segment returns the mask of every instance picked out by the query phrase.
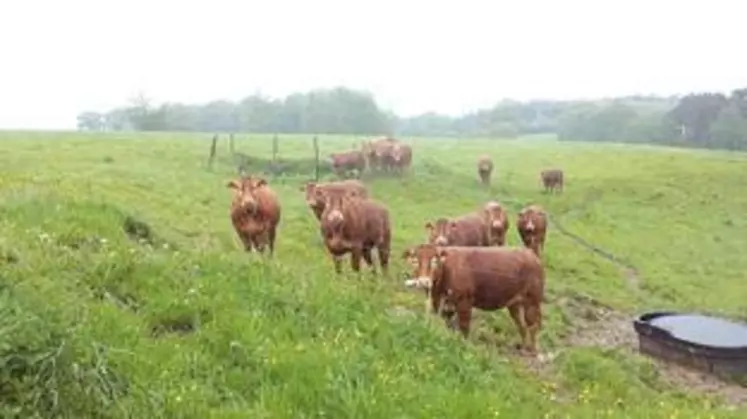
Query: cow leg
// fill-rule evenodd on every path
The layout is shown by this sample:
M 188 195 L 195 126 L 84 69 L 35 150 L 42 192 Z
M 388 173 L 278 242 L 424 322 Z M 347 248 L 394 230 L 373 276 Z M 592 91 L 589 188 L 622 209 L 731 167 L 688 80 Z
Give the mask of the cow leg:
M 359 273 L 360 273 L 360 263 L 363 255 L 363 251 L 361 247 L 357 246 L 352 248 L 351 255 L 351 267 L 354 272 Z
M 373 260 L 372 251 L 372 247 L 364 247 L 362 250 L 362 256 L 367 265 L 371 268 L 372 272 L 375 273 L 376 271 L 375 265 Z
M 508 307 L 509 312 L 519 332 L 521 339 L 521 343 L 517 345 L 516 344 L 517 348 L 527 347 L 527 326 L 526 317 L 523 305 L 521 303 L 517 303 L 512 305 Z
M 382 245 L 378 245 L 377 249 L 379 260 L 380 265 L 384 276 L 388 276 L 388 269 L 389 263 L 390 251 L 389 247 L 385 244 L 380 244 Z
M 456 302 L 455 307 L 458 321 L 458 325 L 461 332 L 466 339 L 469 335 L 472 313 L 472 297 L 462 297 Z
M 456 314 L 457 314 L 455 307 L 449 297 L 444 298 L 438 297 L 432 300 L 432 305 L 435 306 L 435 312 L 440 314 L 441 317 L 449 328 L 453 330 L 457 328 L 456 322 L 457 318 Z
M 268 240 L 269 254 L 270 256 L 274 255 L 274 251 L 276 236 L 276 228 L 274 227 L 270 227 L 268 231 Z
M 250 238 L 248 234 L 241 232 L 240 234 L 239 232 L 239 237 L 243 244 L 244 248 L 244 250 L 248 252 L 252 252 L 253 251 L 251 238 Z
M 261 239 L 261 235 L 253 235 L 251 239 L 252 242 L 254 247 L 258 252 L 263 253 L 264 251 L 264 244 Z
M 528 336 L 528 341 L 526 347 L 530 354 L 535 355 L 538 353 L 538 336 L 542 323 L 542 313 L 540 303 L 528 304 L 524 306 L 524 320 L 527 328 Z
M 429 298 L 430 301 L 426 300 L 426 307 L 430 302 L 430 310 L 432 314 L 439 314 L 440 306 L 441 299 L 440 294 L 431 288 Z
M 336 274 L 341 274 L 342 272 L 342 256 L 334 255 L 332 256 L 335 269 Z

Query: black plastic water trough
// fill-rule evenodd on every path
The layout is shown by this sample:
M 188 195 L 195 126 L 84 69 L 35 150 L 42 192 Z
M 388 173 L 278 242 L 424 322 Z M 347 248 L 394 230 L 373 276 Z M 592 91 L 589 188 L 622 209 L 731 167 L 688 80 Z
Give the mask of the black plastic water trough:
M 725 379 L 747 385 L 747 324 L 735 322 L 721 318 L 697 314 L 690 314 L 671 312 L 653 312 L 644 314 L 634 321 L 634 328 L 639 338 L 639 349 L 642 353 L 710 373 Z

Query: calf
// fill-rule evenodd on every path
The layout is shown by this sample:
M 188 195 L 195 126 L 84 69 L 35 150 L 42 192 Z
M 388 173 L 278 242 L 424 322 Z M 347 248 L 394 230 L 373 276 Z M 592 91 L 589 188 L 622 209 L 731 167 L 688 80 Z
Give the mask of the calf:
M 546 192 L 550 191 L 551 192 L 557 189 L 559 192 L 563 192 L 564 180 L 564 175 L 562 170 L 558 169 L 549 169 L 541 172 L 541 179 Z
M 269 246 L 269 254 L 273 256 L 277 227 L 281 218 L 281 206 L 275 193 L 263 178 L 250 176 L 230 181 L 226 186 L 234 190 L 234 195 L 231 205 L 230 215 L 233 226 L 243 244 L 246 251 L 250 252 L 256 249 L 260 254 L 264 252 L 265 245 Z
M 334 153 L 330 154 L 331 167 L 338 176 L 344 177 L 346 171 L 357 170 L 357 175 L 359 178 L 365 169 L 366 161 L 363 152 L 356 150 L 339 153 Z
M 440 218 L 433 222 L 426 222 L 425 227 L 428 232 L 428 242 L 440 246 L 487 246 L 488 242 L 487 233 L 483 218 L 474 213 L 465 215 L 455 219 Z
M 478 161 L 477 166 L 478 174 L 482 183 L 485 185 L 489 185 L 491 176 L 494 166 L 493 162 L 491 158 L 487 156 L 481 156 Z
M 379 260 L 383 274 L 387 277 L 390 251 L 391 231 L 388 209 L 380 203 L 358 197 L 353 193 L 325 193 L 325 208 L 321 221 L 321 229 L 326 247 L 332 256 L 337 274 L 341 273 L 341 261 L 344 254 L 351 253 L 351 266 L 354 272 L 360 272 L 360 261 L 362 257 L 375 273 L 372 255 L 372 248 L 377 248 Z
M 506 241 L 506 233 L 510 226 L 506 211 L 500 203 L 496 201 L 490 201 L 483 206 L 483 214 L 488 246 L 504 246 Z
M 337 193 L 344 193 L 348 191 L 352 191 L 357 195 L 363 198 L 367 198 L 369 196 L 367 188 L 362 182 L 358 180 L 351 179 L 347 180 L 325 183 L 319 183 L 309 182 L 305 185 L 300 187 L 300 191 L 305 192 L 305 197 L 307 204 L 312 211 L 317 220 L 320 220 L 325 207 L 324 192 Z
M 539 205 L 530 205 L 521 210 L 518 216 L 517 225 L 517 229 L 520 235 L 521 239 L 525 246 L 533 250 L 539 257 L 541 249 L 543 252 L 547 226 L 547 216 L 544 210 Z
M 422 244 L 405 252 L 404 257 L 411 261 L 414 268 L 413 277 L 405 281 L 405 286 L 429 290 L 433 313 L 438 313 L 442 298 L 444 302 L 443 317 L 450 321 L 456 313 L 459 328 L 466 339 L 469 333 L 473 307 L 487 312 L 507 308 L 520 333 L 523 348 L 531 354 L 537 354 L 537 339 L 542 323 L 541 305 L 544 294 L 545 272 L 539 258 L 528 249 L 497 247 L 439 247 L 432 244 Z

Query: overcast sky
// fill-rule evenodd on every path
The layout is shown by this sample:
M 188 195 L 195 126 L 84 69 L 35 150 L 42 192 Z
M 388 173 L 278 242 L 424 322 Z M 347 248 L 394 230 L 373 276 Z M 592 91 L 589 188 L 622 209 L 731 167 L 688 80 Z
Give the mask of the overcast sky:
M 738 1 L 602 0 L 442 0 L 436 1 L 396 0 L 180 0 L 5 0 L 0 7 L 0 128 L 74 128 L 76 114 L 83 110 L 105 110 L 122 104 L 140 90 L 157 101 L 203 102 L 215 99 L 239 99 L 258 90 L 270 96 L 283 96 L 294 91 L 341 85 L 372 91 L 381 105 L 403 115 L 432 111 L 457 114 L 493 104 L 502 98 L 582 98 L 641 93 L 669 94 L 692 91 L 727 91 L 747 84 L 747 59 L 744 54 L 743 9 Z

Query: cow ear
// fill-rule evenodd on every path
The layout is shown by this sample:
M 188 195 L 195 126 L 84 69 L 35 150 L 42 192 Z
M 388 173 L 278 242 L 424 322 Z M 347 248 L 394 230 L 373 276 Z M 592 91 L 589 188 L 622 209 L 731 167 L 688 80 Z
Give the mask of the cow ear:
M 425 223 L 424 228 L 429 231 L 433 229 L 434 227 L 433 223 L 429 221 L 430 222 Z
M 231 180 L 225 185 L 229 188 L 235 189 L 239 189 L 240 187 L 240 183 L 236 180 Z
M 412 257 L 414 257 L 414 253 L 413 249 L 410 248 L 405 250 L 402 255 L 402 258 L 406 260 Z
M 458 227 L 457 223 L 455 221 L 451 221 L 449 225 L 451 230 L 456 230 Z
M 265 178 L 257 178 L 254 183 L 255 187 L 259 187 L 268 184 Z

